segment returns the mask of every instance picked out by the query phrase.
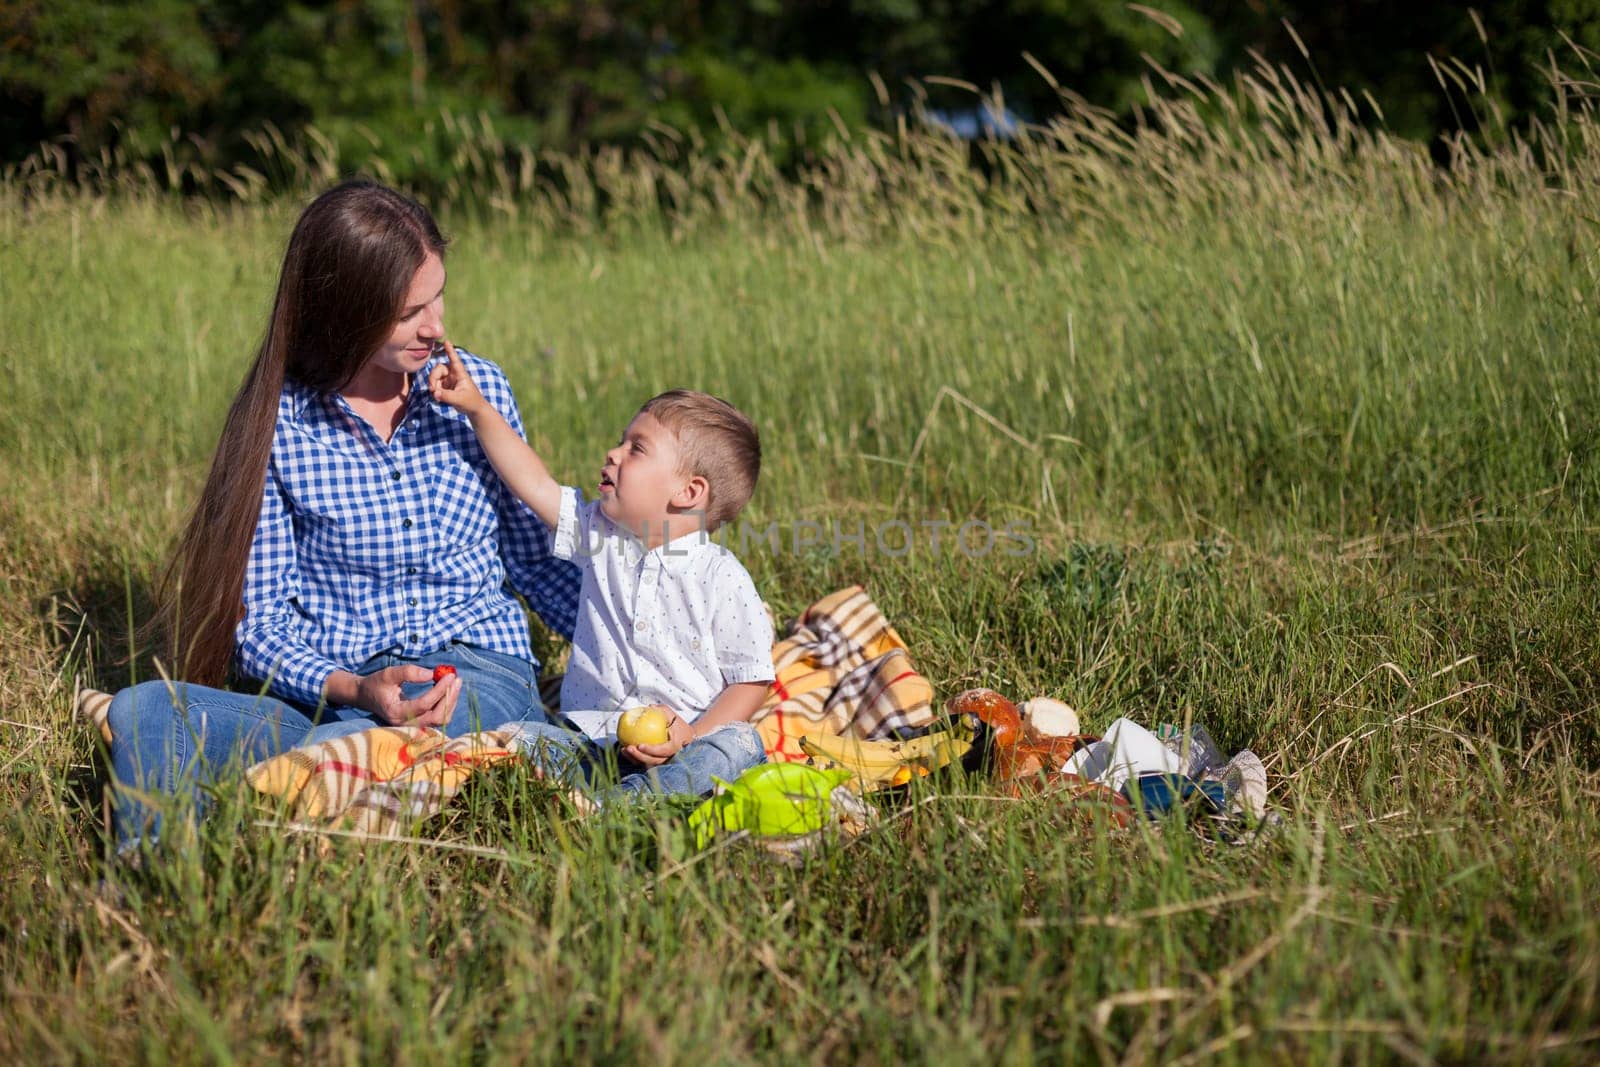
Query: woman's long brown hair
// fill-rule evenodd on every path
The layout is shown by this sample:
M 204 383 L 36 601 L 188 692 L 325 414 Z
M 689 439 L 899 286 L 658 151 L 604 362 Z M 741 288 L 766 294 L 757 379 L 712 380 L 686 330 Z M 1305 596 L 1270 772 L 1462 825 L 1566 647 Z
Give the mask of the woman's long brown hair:
M 430 213 L 415 200 L 373 182 L 356 179 L 324 192 L 302 213 L 289 240 L 268 325 L 256 357 L 230 407 L 201 495 L 182 535 L 163 582 L 160 617 L 179 678 L 215 687 L 225 683 L 234 654 L 236 626 L 242 617 L 244 581 L 262 499 L 281 395 L 287 379 L 327 394 L 345 387 L 389 336 L 415 274 L 430 251 L 442 257 L 446 243 Z

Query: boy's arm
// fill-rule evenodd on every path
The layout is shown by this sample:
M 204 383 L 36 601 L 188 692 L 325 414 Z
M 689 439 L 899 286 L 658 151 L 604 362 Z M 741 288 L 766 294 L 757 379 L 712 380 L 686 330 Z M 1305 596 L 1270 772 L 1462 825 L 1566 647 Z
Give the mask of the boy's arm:
M 434 368 L 428 384 L 435 401 L 453 406 L 467 415 L 496 472 L 516 496 L 529 506 L 546 525 L 554 530 L 559 520 L 561 488 L 538 455 L 483 395 L 471 378 L 451 342 L 444 340 L 448 364 Z
M 553 529 L 558 525 L 560 512 L 561 486 L 549 473 L 541 458 L 516 432 L 494 406 L 486 404 L 479 410 L 469 413 L 469 417 L 481 444 L 498 474 L 515 495 L 530 507 L 545 524 Z
M 718 727 L 733 722 L 748 722 L 761 706 L 770 685 L 764 682 L 749 682 L 729 684 L 700 717 L 690 724 L 694 738 L 703 736 Z

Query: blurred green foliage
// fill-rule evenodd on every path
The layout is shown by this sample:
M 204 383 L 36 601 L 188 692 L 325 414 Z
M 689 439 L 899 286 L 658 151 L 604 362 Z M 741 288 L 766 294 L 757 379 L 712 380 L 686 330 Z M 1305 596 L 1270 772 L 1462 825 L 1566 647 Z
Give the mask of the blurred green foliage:
M 905 113 L 920 105 L 947 111 L 977 107 L 972 91 L 939 79 L 961 79 L 985 95 L 1000 90 L 1017 115 L 1044 120 L 1058 105 L 1057 91 L 1027 60 L 1030 55 L 1065 89 L 1120 112 L 1138 105 L 1152 63 L 1181 74 L 1220 78 L 1261 56 L 1353 91 L 1370 90 L 1391 130 L 1424 138 L 1444 129 L 1496 127 L 1537 113 L 1553 53 L 1571 54 L 1568 42 L 1600 49 L 1600 0 L 1488 0 L 1474 8 L 1450 2 L 1313 4 L 1303 0 L 1013 0 L 702 0 L 693 4 L 655 0 L 309 0 L 279 5 L 240 0 L 0 0 L 0 162 L 15 162 L 51 138 L 89 155 L 114 147 L 136 158 L 150 158 L 176 139 L 210 166 L 247 157 L 247 134 L 270 124 L 290 135 L 308 125 L 333 142 L 343 160 L 379 156 L 398 180 L 422 180 L 449 160 L 448 123 L 464 119 L 491 126 L 506 142 L 569 150 L 582 143 L 630 143 L 658 124 L 715 138 L 725 123 L 742 130 L 772 129 L 792 145 Z M 1467 111 L 1467 98 L 1491 101 L 1498 115 Z M 1471 94 L 1455 83 L 1482 74 Z

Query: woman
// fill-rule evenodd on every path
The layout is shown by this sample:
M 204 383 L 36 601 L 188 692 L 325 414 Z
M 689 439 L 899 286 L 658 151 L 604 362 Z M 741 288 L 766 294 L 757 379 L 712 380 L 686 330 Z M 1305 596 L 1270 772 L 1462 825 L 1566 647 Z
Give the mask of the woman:
M 549 556 L 547 528 L 497 479 L 466 418 L 431 401 L 426 380 L 443 337 L 444 239 L 425 207 L 371 181 L 351 181 L 320 195 L 301 215 L 288 245 L 265 338 L 229 412 L 205 486 L 170 569 L 165 611 L 181 683 L 148 682 L 119 692 L 109 709 L 118 837 L 130 842 L 154 819 L 135 795 L 189 793 L 231 761 L 248 764 L 310 740 L 386 723 L 438 727 L 452 735 L 543 717 L 520 592 L 551 628 L 570 637 L 579 587 L 577 567 Z M 520 418 L 504 375 L 491 362 L 473 359 L 485 393 L 520 433 Z M 254 684 L 225 691 L 230 671 Z M 435 682 L 433 668 L 443 663 L 458 672 Z

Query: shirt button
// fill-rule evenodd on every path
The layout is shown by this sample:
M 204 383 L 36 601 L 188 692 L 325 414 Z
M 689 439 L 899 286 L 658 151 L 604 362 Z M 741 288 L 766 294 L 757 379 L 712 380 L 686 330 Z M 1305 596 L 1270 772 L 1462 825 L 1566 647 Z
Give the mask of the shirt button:
M 418 602 L 418 598 L 414 597 L 409 597 L 408 602 L 409 606 L 417 606 Z
M 418 429 L 420 425 L 420 421 L 414 418 L 411 421 L 410 425 L 413 430 Z
M 635 625 L 636 631 L 643 632 L 647 630 L 648 626 L 647 622 L 643 620 L 638 620 Z
M 397 470 L 392 472 L 391 476 L 393 481 L 401 481 L 402 475 L 400 471 Z
M 409 635 L 409 640 L 412 644 L 416 644 L 420 639 L 418 634 L 412 633 L 414 634 Z
M 414 575 L 418 572 L 418 568 L 414 566 L 408 566 L 406 569 L 406 573 L 409 574 Z
M 410 518 L 405 518 L 402 523 L 402 527 L 405 529 L 409 529 L 412 527 L 413 523 Z

